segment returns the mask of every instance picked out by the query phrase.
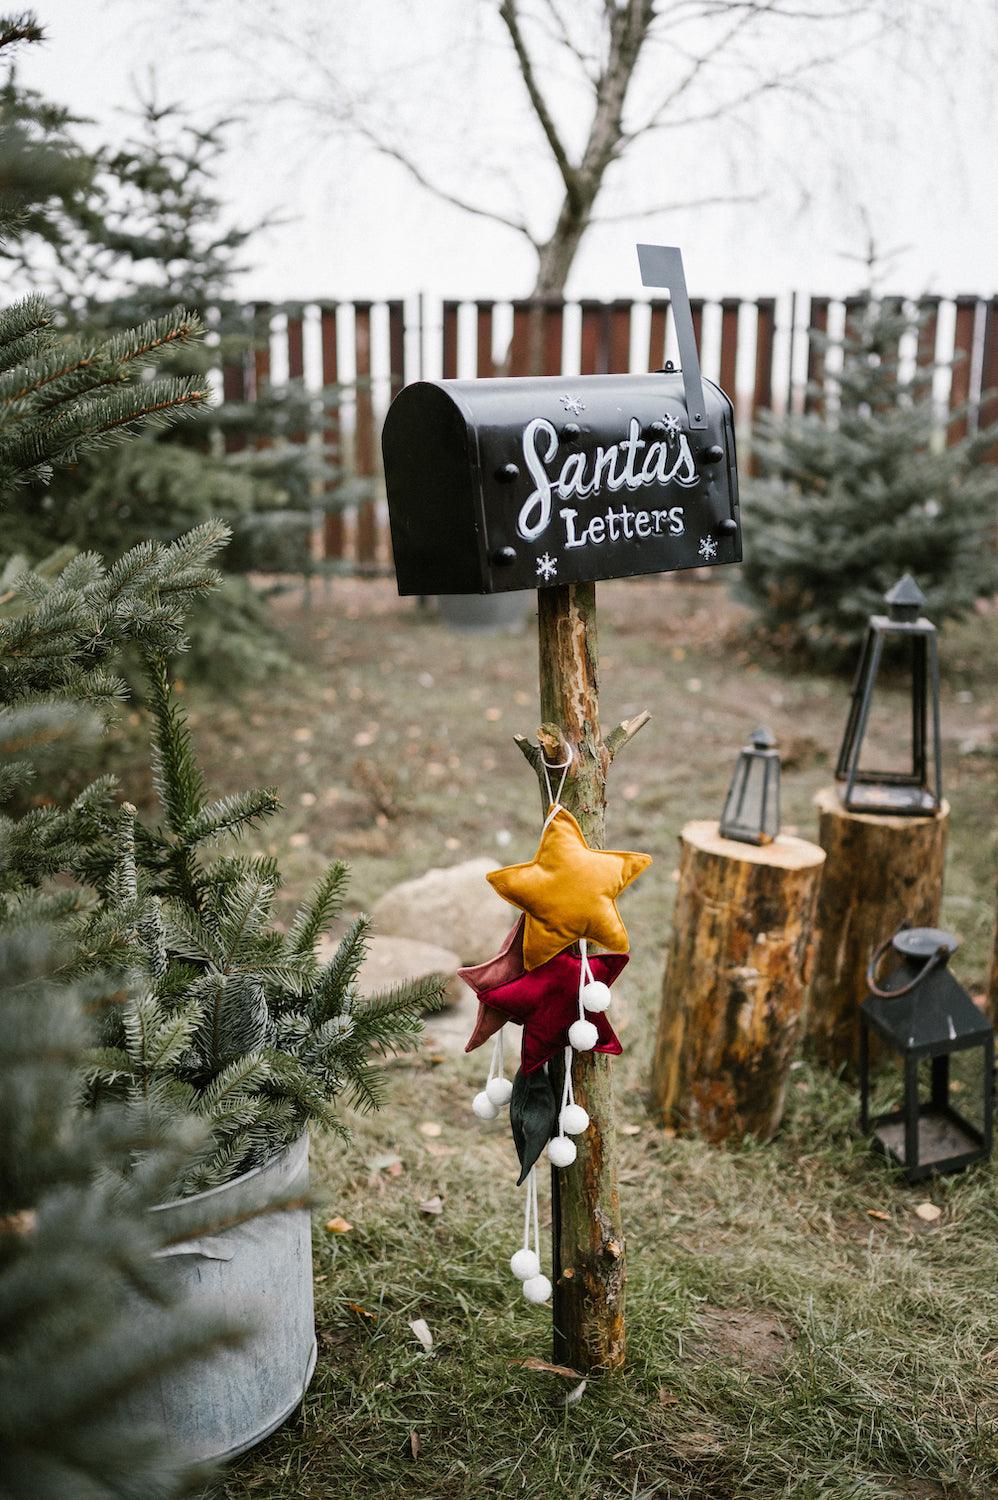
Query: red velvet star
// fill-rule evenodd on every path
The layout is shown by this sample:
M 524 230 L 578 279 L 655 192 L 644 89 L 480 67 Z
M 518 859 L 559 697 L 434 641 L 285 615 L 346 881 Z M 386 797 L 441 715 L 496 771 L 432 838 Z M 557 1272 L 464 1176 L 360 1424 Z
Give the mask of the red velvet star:
M 524 1075 L 535 1071 L 568 1044 L 568 1029 L 579 1016 L 579 979 L 581 959 L 564 951 L 540 966 L 506 983 L 485 991 L 481 999 L 482 1007 L 492 1013 L 488 1021 L 497 1020 L 489 1036 L 507 1020 L 523 1026 L 521 1065 Z M 589 962 L 595 979 L 611 985 L 629 960 L 627 954 L 603 954 L 590 957 Z M 595 1051 L 619 1056 L 622 1047 L 605 1014 L 585 1012 L 585 1017 L 597 1027 L 598 1039 Z M 470 1051 L 487 1039 L 478 1025 L 466 1049 Z
M 482 998 L 483 994 L 520 976 L 524 973 L 523 954 L 523 934 L 525 918 L 522 914 L 507 936 L 497 955 L 482 964 L 458 968 L 458 974 L 479 996 L 479 1006 L 476 1024 L 465 1050 L 469 1052 L 484 1044 L 505 1024 L 505 1017 L 490 1008 Z

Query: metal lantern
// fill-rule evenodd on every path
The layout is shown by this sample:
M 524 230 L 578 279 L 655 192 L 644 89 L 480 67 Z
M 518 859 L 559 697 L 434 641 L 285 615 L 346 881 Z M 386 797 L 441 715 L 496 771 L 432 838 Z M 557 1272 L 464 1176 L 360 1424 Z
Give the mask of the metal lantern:
M 769 844 L 778 835 L 780 822 L 780 763 L 776 740 L 769 728 L 761 727 L 756 729 L 740 753 L 728 792 L 720 824 L 720 834 L 725 838 L 757 845 Z
M 853 685 L 850 710 L 836 767 L 836 779 L 845 783 L 842 795 L 843 805 L 851 811 L 903 815 L 931 815 L 938 811 L 942 803 L 938 653 L 936 628 L 920 613 L 926 599 L 910 575 L 905 574 L 884 597 L 890 613 L 871 616 Z M 911 692 L 911 769 L 862 770 L 860 764 L 874 690 L 887 638 L 899 637 L 906 643 L 909 656 Z
M 866 973 L 870 992 L 860 1005 L 860 1045 L 861 1129 L 872 1136 L 872 1144 L 905 1170 L 910 1183 L 936 1173 L 955 1171 L 990 1155 L 993 1129 L 994 1035 L 991 1024 L 948 970 L 948 961 L 958 946 L 958 939 L 943 931 L 929 928 L 903 928 L 876 951 Z M 902 1060 L 904 1072 L 903 1105 L 899 1110 L 870 1119 L 869 1096 L 870 1029 Z M 980 1125 L 971 1122 L 951 1104 L 950 1063 L 954 1054 L 980 1048 L 983 1073 Z M 896 965 L 882 982 L 876 974 L 888 949 L 892 950 Z M 929 1059 L 928 1097 L 923 1099 L 919 1081 L 920 1064 Z

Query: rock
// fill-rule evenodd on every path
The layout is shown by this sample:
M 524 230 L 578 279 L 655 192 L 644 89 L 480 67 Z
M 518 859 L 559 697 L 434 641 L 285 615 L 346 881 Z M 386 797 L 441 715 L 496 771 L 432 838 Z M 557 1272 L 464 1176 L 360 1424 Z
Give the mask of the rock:
M 367 955 L 358 977 L 359 992 L 366 997 L 405 981 L 442 974 L 447 981 L 444 998 L 447 1007 L 456 1007 L 463 999 L 469 988 L 456 976 L 460 961 L 457 953 L 433 944 L 382 935 L 372 935 L 367 938 Z M 342 919 L 334 924 L 332 931 L 319 940 L 316 957 L 324 965 L 334 954 L 347 924 Z
M 375 934 L 368 941 L 368 953 L 358 977 L 358 989 L 364 998 L 404 982 L 440 974 L 446 978 L 445 1002 L 450 1006 L 456 1005 L 463 997 L 468 987 L 457 976 L 460 959 L 456 953 L 433 944 L 402 937 Z
M 486 874 L 499 866 L 489 858 L 479 858 L 450 867 L 432 869 L 387 891 L 375 904 L 372 913 L 378 934 L 424 941 L 429 937 L 457 953 L 462 964 L 477 964 L 493 956 L 516 919 L 516 912 L 494 892 L 485 879 Z

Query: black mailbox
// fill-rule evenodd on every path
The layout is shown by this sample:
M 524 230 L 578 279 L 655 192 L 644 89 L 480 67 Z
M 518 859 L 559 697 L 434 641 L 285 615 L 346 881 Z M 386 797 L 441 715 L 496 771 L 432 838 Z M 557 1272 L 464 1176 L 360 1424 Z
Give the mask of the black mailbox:
M 399 593 L 490 593 L 739 562 L 741 549 L 733 411 L 730 399 L 712 382 L 702 382 L 679 251 L 639 245 L 644 284 L 670 287 L 682 367 L 638 375 L 425 381 L 404 387 L 388 411 L 383 434 L 384 465 Z

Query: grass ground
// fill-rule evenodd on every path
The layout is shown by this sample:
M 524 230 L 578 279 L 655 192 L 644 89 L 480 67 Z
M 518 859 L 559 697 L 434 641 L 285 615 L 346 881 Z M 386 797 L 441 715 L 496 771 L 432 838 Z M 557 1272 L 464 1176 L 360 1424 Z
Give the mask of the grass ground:
M 842 683 L 754 658 L 743 619 L 715 583 L 650 581 L 606 586 L 601 595 L 604 722 L 649 708 L 655 717 L 613 769 L 608 835 L 614 844 L 648 849 L 656 863 L 624 899 L 635 954 L 628 974 L 625 1055 L 615 1064 L 622 1133 L 622 1200 L 628 1247 L 628 1370 L 585 1387 L 522 1361 L 549 1357 L 549 1312 L 522 1302 L 504 1265 L 517 1239 L 519 1206 L 508 1127 L 473 1122 L 467 1104 L 482 1068 L 477 1058 L 441 1058 L 431 1042 L 391 1066 L 390 1103 L 378 1117 L 356 1120 L 352 1146 L 319 1141 L 314 1148 L 318 1370 L 300 1415 L 215 1483 L 214 1499 L 465 1500 L 480 1496 L 601 1500 L 795 1496 L 810 1500 L 998 1494 L 998 1199 L 994 1167 L 912 1190 L 892 1177 L 856 1137 L 852 1088 L 801 1062 L 794 1066 L 786 1125 L 772 1145 L 722 1149 L 663 1135 L 646 1112 L 644 1086 L 673 896 L 677 830 L 688 817 L 716 815 L 741 738 L 761 719 L 774 727 L 784 750 L 784 824 L 813 836 L 812 794 L 827 782 L 845 711 Z M 536 727 L 536 667 L 532 634 L 487 638 L 451 634 L 380 584 L 342 584 L 308 610 L 284 606 L 298 673 L 227 707 L 190 693 L 196 733 L 220 792 L 260 782 L 279 784 L 287 810 L 267 834 L 296 895 L 334 853 L 352 859 L 354 904 L 365 905 L 399 878 L 485 852 L 503 860 L 526 857 L 537 835 L 537 792 L 510 735 Z M 945 632 L 945 768 L 954 817 L 942 920 L 965 939 L 955 970 L 972 990 L 983 986 L 993 912 L 998 717 L 994 697 L 998 615 Z M 419 1317 L 432 1329 L 434 1349 L 425 1353 L 408 1326 Z M 943 1210 L 931 1225 L 914 1212 L 928 1197 Z M 444 1209 L 431 1217 L 418 1206 L 436 1194 Z M 336 1216 L 353 1226 L 339 1235 L 324 1228 Z

